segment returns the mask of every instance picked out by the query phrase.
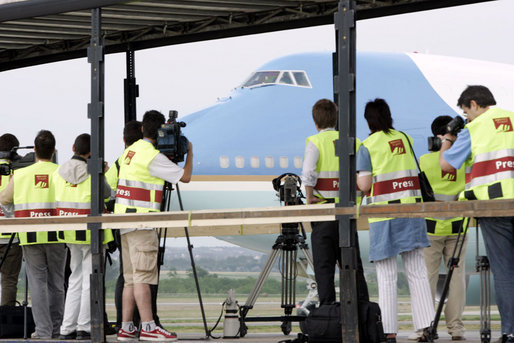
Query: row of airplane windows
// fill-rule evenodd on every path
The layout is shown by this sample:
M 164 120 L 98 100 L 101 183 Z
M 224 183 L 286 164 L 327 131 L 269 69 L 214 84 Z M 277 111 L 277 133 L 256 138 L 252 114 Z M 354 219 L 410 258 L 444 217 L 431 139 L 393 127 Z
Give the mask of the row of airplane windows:
M 277 161 L 280 168 L 289 168 L 293 166 L 298 169 L 302 168 L 303 161 L 303 157 L 299 156 L 295 156 L 292 160 L 292 165 L 290 165 L 290 161 L 289 157 L 285 156 L 280 156 Z M 262 167 L 269 168 L 275 168 L 275 158 L 272 156 L 265 156 L 263 160 Z M 233 163 L 236 168 L 245 168 L 245 156 L 237 156 L 233 158 Z M 259 157 L 251 156 L 248 161 L 250 168 L 261 168 L 261 160 Z M 231 165 L 230 157 L 226 156 L 219 156 L 219 163 L 221 168 L 229 168 Z

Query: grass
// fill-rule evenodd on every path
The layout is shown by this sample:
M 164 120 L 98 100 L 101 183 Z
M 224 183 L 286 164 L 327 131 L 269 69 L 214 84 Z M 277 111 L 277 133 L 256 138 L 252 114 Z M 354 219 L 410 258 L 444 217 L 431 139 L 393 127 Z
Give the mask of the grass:
M 160 294 L 158 306 L 161 322 L 171 330 L 181 332 L 200 332 L 204 330 L 198 298 L 195 294 Z M 270 295 L 266 296 L 259 296 L 253 309 L 249 310 L 248 317 L 276 316 L 284 315 L 284 311 L 280 306 L 280 295 Z M 221 313 L 221 305 L 227 295 L 204 295 L 203 300 L 209 330 L 213 327 Z M 399 312 L 400 330 L 405 331 L 413 330 L 409 298 L 399 298 Z M 280 332 L 280 321 L 275 322 L 247 322 L 248 332 L 259 333 Z M 475 314 L 465 314 L 463 319 L 469 322 L 465 324 L 467 331 L 479 331 L 480 316 Z M 111 321 L 116 318 L 113 296 L 108 296 L 106 300 L 106 308 Z M 491 309 L 492 330 L 500 330 L 499 317 L 496 306 Z M 223 331 L 223 314 L 220 322 L 214 333 L 220 335 Z M 245 304 L 247 295 L 236 295 L 240 306 Z M 479 307 L 467 307 L 464 311 L 473 312 L 480 311 Z M 299 332 L 298 323 L 292 323 L 292 332 Z M 441 319 L 440 330 L 445 330 L 444 314 Z M 297 301 L 304 299 L 297 295 Z M 295 316 L 296 311 L 292 310 Z

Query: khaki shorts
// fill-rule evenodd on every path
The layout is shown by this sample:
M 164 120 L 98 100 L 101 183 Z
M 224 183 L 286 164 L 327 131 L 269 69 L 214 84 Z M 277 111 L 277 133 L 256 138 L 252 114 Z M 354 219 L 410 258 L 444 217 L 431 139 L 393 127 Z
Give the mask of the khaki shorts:
M 136 284 L 149 284 L 156 285 L 158 282 L 157 259 L 159 244 L 156 230 L 137 230 L 121 235 L 122 245 L 122 253 L 124 281 L 124 287 L 130 287 Z

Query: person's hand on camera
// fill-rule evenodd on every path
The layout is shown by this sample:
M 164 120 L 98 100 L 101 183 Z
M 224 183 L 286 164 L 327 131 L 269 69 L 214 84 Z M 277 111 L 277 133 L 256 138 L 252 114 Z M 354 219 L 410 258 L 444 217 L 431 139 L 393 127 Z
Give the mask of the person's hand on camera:
M 442 143 L 448 141 L 452 144 L 449 145 L 452 145 L 455 141 L 457 138 L 457 136 L 455 136 L 450 133 L 447 133 L 443 135 L 437 135 L 438 138 L 440 138 Z

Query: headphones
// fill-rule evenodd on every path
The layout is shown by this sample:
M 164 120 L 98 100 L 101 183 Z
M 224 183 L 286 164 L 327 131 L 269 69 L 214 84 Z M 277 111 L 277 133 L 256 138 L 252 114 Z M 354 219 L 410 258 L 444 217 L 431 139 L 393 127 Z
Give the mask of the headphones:
M 281 186 L 283 185 L 283 182 L 286 177 L 289 176 L 293 177 L 298 184 L 298 189 L 300 189 L 301 185 L 301 178 L 297 175 L 293 173 L 284 173 L 272 180 L 273 188 L 277 191 L 279 191 Z

